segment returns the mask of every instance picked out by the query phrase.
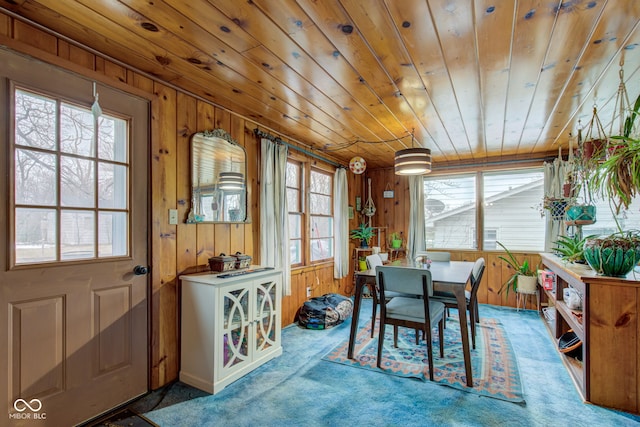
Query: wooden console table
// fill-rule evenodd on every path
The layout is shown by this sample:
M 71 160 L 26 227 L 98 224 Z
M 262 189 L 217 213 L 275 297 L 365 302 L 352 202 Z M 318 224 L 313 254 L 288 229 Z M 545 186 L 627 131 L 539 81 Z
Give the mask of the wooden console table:
M 586 265 L 566 263 L 554 255 L 543 253 L 541 257 L 545 268 L 555 273 L 556 279 L 553 290 L 542 289 L 542 299 L 554 316 L 543 316 L 550 332 L 556 342 L 561 335 L 572 329 L 582 342 L 582 361 L 561 354 L 566 366 L 584 400 L 595 404 L 638 414 L 640 410 L 640 280 L 640 273 L 631 273 L 624 278 L 599 276 Z M 578 291 L 582 297 L 582 312 L 571 310 L 563 299 L 563 290 L 568 287 L 572 287 Z

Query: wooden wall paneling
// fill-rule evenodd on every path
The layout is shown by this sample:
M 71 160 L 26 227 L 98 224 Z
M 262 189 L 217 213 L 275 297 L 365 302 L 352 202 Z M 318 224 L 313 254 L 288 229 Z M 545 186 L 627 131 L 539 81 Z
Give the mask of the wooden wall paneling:
M 382 194 L 378 195 L 378 197 L 382 197 L 379 202 L 380 208 L 380 219 L 379 226 L 386 227 L 383 234 L 384 250 L 387 250 L 387 242 L 395 226 L 392 220 L 391 214 L 393 213 L 396 200 L 399 196 L 395 191 L 395 184 L 394 186 L 395 176 L 394 171 L 390 169 L 383 169 L 381 176 L 381 180 L 384 186 L 382 191 L 388 190 L 393 191 L 393 198 L 384 198 Z
M 260 142 L 253 132 L 255 124 L 243 120 L 238 122 L 243 123 L 244 145 L 247 157 L 247 188 L 248 222 L 245 226 L 245 253 L 253 256 L 253 263 L 260 264 L 259 249 L 259 194 L 260 164 Z
M 125 68 L 108 60 L 98 57 L 97 56 L 95 63 L 96 72 L 97 71 L 111 78 L 122 82 L 127 84 L 127 72 Z
M 7 37 L 11 36 L 11 25 L 12 21 L 10 17 L 4 14 L 0 14 L 0 35 L 7 36 Z
M 251 237 L 251 225 L 243 224 L 233 224 L 231 227 L 232 242 L 231 249 L 234 254 L 237 251 L 253 256 L 253 247 L 252 243 L 248 251 L 247 245 L 248 241 L 247 236 L 247 231 Z M 247 144 L 245 131 L 245 120 L 234 115 L 230 115 L 229 133 L 239 144 L 245 148 L 245 154 Z M 256 169 L 250 170 L 247 164 L 245 172 L 245 183 L 247 186 L 251 179 L 250 174 L 256 174 Z M 250 194 L 247 192 L 247 215 L 250 216 L 249 209 Z M 255 138 L 250 137 L 249 144 L 251 144 Z M 248 165 L 248 157 L 246 157 L 247 163 Z M 252 242 L 250 238 L 248 242 Z M 251 261 L 255 264 L 254 260 Z
M 168 225 L 168 209 L 176 206 L 176 128 L 176 91 L 156 82 L 153 89 L 158 99 L 152 103 L 151 142 L 151 202 L 152 206 L 151 235 L 151 255 L 152 289 L 151 296 L 151 387 L 156 388 L 176 378 L 178 371 L 178 336 L 177 323 L 178 319 L 177 302 L 176 252 L 175 226 Z
M 231 228 L 230 224 L 226 223 L 218 223 L 214 225 L 214 233 L 213 246 L 215 249 L 215 255 L 218 255 L 222 253 L 229 255 L 236 252 L 236 250 L 232 250 L 232 245 Z
M 32 26 L 17 20 L 13 20 L 13 37 L 15 39 L 28 44 L 38 49 L 54 55 L 57 55 L 57 38 L 47 33 Z
M 408 235 L 409 209 L 410 205 L 410 201 L 408 179 L 407 177 L 394 175 L 395 179 L 394 191 L 394 195 L 398 194 L 395 199 L 393 216 L 394 220 L 394 229 L 389 232 L 397 231 L 402 233 L 405 245 Z
M 153 80 L 136 72 L 132 72 L 132 77 L 128 79 L 128 83 L 134 87 L 138 88 L 148 93 L 153 93 Z
M 208 263 L 208 259 L 213 256 L 220 254 L 215 247 L 215 228 L 213 223 L 201 223 L 196 225 L 197 231 L 196 239 L 197 245 L 197 265 L 204 269 Z M 206 130 L 211 130 L 215 128 L 215 106 L 199 100 L 197 101 L 196 124 L 195 132 L 200 132 Z
M 58 57 L 63 58 L 83 67 L 89 70 L 95 70 L 95 63 L 96 59 L 95 55 L 63 40 L 58 40 Z
M 193 243 L 197 241 L 197 227 L 192 224 L 185 223 L 191 208 L 191 137 L 196 128 L 197 102 L 193 97 L 181 93 L 177 93 L 177 135 L 176 158 L 177 165 L 176 184 L 176 204 L 174 208 L 178 210 L 178 223 L 176 227 L 176 274 L 183 274 L 198 265 L 197 250 Z
M 498 292 L 503 283 L 502 278 L 502 272 L 501 270 L 503 262 L 498 259 L 498 253 L 488 253 L 485 258 L 486 262 L 486 270 L 484 274 L 487 276 L 487 296 L 486 303 L 494 305 L 503 305 L 502 302 L 503 296 Z

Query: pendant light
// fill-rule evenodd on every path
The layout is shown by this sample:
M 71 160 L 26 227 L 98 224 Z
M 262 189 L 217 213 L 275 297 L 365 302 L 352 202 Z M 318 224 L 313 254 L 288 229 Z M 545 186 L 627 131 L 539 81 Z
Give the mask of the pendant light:
M 396 175 L 423 175 L 431 172 L 431 152 L 429 148 L 413 147 L 414 141 L 414 137 L 412 132 L 412 148 L 403 149 L 395 152 L 394 162 Z

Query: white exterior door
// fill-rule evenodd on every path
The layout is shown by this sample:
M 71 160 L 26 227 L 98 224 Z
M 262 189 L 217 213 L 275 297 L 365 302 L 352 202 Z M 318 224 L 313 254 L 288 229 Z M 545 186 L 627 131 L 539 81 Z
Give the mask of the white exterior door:
M 60 426 L 80 423 L 146 392 L 148 386 L 147 276 L 134 274 L 135 266 L 147 266 L 147 216 L 148 102 L 93 82 L 55 67 L 0 49 L 0 102 L 4 113 L 0 119 L 0 133 L 3 137 L 0 159 L 2 170 L 0 186 L 8 196 L 0 199 L 0 229 L 4 230 L 0 264 L 0 425 L 17 426 L 21 425 Z M 92 108 L 94 89 L 98 93 L 101 112 Z

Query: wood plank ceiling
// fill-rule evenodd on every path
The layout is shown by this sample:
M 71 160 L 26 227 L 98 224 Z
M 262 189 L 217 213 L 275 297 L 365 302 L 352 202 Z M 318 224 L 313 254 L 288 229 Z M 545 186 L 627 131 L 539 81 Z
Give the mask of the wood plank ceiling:
M 394 151 L 411 145 L 431 148 L 436 170 L 438 164 L 472 163 L 541 156 L 559 151 L 581 127 L 587 132 L 594 105 L 607 133 L 618 133 L 619 121 L 615 116 L 622 60 L 623 76 L 631 103 L 640 92 L 640 1 L 634 0 L 270 0 L 0 0 L 0 7 L 14 16 L 21 16 L 80 43 L 257 122 L 269 131 L 347 165 L 351 156 L 363 155 L 371 168 L 392 167 Z

